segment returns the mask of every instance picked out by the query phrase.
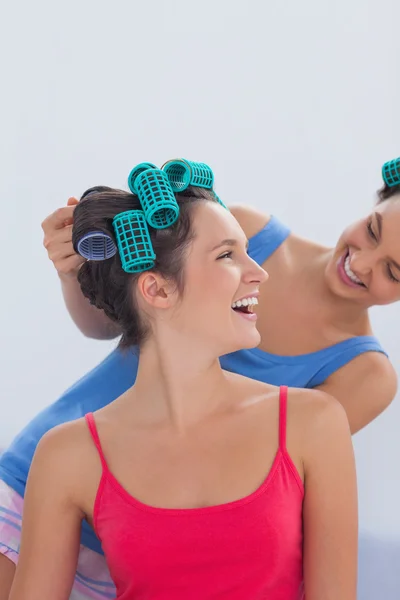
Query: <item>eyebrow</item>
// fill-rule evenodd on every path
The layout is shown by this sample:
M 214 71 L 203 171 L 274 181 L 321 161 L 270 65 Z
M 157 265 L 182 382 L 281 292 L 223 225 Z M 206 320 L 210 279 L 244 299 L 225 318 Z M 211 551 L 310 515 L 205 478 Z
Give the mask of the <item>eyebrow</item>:
M 375 215 L 378 228 L 379 236 L 380 238 L 382 235 L 382 216 L 379 212 L 375 212 Z M 397 269 L 400 271 L 400 264 L 395 261 L 392 259 L 390 259 L 390 263 Z
M 382 216 L 380 213 L 376 212 L 375 213 L 375 217 L 377 222 L 379 237 L 381 237 L 382 233 Z
M 212 251 L 214 251 L 221 247 L 225 246 L 229 246 L 233 247 L 238 245 L 238 241 L 234 239 L 224 239 L 213 248 Z M 246 239 L 246 249 L 248 249 L 249 243 L 248 239 L 247 241 Z

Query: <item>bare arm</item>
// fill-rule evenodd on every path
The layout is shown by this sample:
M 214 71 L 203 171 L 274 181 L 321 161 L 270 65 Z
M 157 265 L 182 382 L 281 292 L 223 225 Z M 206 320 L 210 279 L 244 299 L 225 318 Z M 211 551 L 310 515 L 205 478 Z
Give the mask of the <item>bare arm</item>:
M 75 503 L 72 480 L 75 471 L 80 469 L 75 463 L 74 452 L 69 453 L 58 431 L 52 430 L 43 437 L 37 448 L 28 478 L 24 504 L 20 553 L 19 560 L 10 594 L 9 600 L 69 600 L 77 564 L 80 542 L 80 530 L 83 514 Z
M 304 529 L 304 573 L 305 597 L 309 600 L 356 600 L 357 576 L 357 555 L 358 531 L 357 495 L 355 463 L 350 431 L 345 412 L 338 402 L 326 395 L 321 397 L 312 419 L 313 423 L 305 438 L 306 449 L 304 454 L 305 496 L 303 509 Z
M 72 319 L 76 325 L 85 336 L 96 339 L 112 339 L 120 335 L 119 327 L 106 316 L 104 312 L 91 305 L 82 293 L 77 279 L 77 275 L 80 267 L 84 262 L 83 258 L 75 253 L 72 243 L 72 230 L 73 212 L 78 200 L 70 198 L 67 206 L 57 210 L 44 220 L 42 224 L 44 235 L 43 243 L 59 275 L 61 281 L 62 291 L 67 309 Z
M 249 239 L 263 229 L 270 219 L 270 215 L 263 213 L 252 207 L 246 206 L 233 206 L 229 207 L 230 211 L 245 232 L 247 238 Z
M 385 355 L 375 352 L 369 352 L 357 357 L 328 378 L 326 382 L 317 388 L 334 396 L 342 405 L 346 412 L 352 434 L 356 433 L 375 419 L 388 407 L 394 398 L 397 390 L 397 378 L 395 370 Z
M 15 565 L 10 559 L 5 556 L 1 554 L 0 557 L 0 600 L 9 600 L 9 595 L 11 588 L 15 572 Z

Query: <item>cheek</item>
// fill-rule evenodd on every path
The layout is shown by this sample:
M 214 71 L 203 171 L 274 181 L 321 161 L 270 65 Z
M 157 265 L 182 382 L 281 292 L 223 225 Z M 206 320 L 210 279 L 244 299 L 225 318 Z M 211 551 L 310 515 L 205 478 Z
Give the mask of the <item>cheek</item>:
M 187 312 L 191 314 L 197 314 L 198 318 L 205 312 L 212 312 L 212 306 L 215 306 L 221 296 L 221 280 L 213 274 L 212 270 L 200 268 L 192 271 L 187 278 L 186 276 L 182 308 Z
M 242 277 L 241 270 L 238 266 L 230 264 L 232 265 L 227 265 L 219 270 L 215 275 L 213 285 L 216 290 L 218 289 L 220 298 L 231 303 L 238 295 L 241 285 Z M 246 291 L 242 289 L 242 296 Z
M 380 272 L 374 277 L 373 285 L 370 289 L 370 293 L 372 293 L 376 299 L 378 303 L 386 304 L 395 302 L 400 299 L 400 284 L 395 284 L 389 281 L 388 280 L 384 273 Z
M 234 299 L 237 296 L 241 281 L 241 272 L 239 268 L 232 264 L 224 264 L 217 262 L 205 265 L 197 265 L 186 272 L 183 299 L 183 303 L 185 311 L 201 313 L 205 308 L 209 310 L 209 316 L 212 311 L 215 315 L 226 310 L 227 303 L 230 304 Z

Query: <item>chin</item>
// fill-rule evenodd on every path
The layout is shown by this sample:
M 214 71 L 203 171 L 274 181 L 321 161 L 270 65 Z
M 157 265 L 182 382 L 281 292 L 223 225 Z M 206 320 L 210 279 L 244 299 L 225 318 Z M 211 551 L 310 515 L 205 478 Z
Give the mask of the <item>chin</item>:
M 240 350 L 256 348 L 260 344 L 261 336 L 256 328 L 253 332 L 249 332 L 246 336 L 242 335 L 238 337 L 236 346 L 235 350 L 231 350 L 230 352 L 238 351 Z

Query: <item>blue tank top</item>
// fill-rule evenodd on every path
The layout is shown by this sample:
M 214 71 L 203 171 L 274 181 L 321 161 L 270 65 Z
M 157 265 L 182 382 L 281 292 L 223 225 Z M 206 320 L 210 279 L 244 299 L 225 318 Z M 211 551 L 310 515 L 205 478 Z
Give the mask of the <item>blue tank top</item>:
M 115 350 L 101 363 L 65 392 L 56 402 L 45 409 L 26 426 L 0 458 L 0 478 L 22 496 L 24 495 L 26 480 L 35 449 L 40 439 L 48 430 L 61 423 L 81 418 L 86 414 L 98 410 L 114 400 L 134 384 L 138 365 L 138 352 L 136 348 L 125 352 Z M 311 388 L 320 385 L 333 373 L 357 356 L 367 351 L 384 352 L 377 339 L 371 336 L 362 336 L 349 339 L 316 352 L 295 356 L 279 356 L 256 349 L 244 350 L 224 356 L 220 359 L 223 369 L 277 386 L 284 385 L 291 387 Z M 290 230 L 280 222 L 276 217 L 272 217 L 266 226 L 249 241 L 249 255 L 261 265 L 289 236 Z M 81 542 L 86 546 L 102 554 L 100 543 L 89 525 L 83 522 Z

